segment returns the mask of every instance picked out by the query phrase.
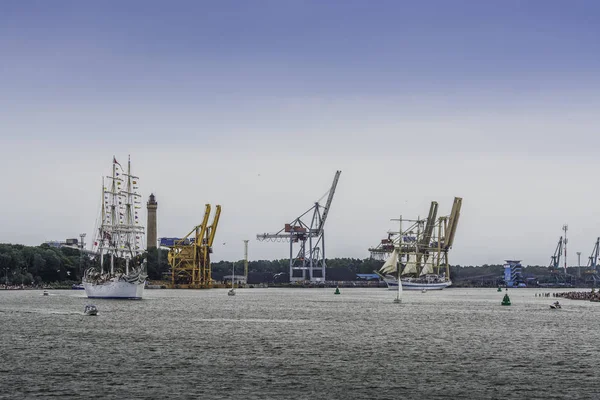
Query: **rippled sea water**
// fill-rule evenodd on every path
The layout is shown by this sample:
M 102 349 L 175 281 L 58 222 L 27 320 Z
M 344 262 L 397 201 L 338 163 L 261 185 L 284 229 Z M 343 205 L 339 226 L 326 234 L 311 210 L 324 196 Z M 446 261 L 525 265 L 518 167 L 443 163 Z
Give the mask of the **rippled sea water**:
M 394 291 L 374 289 L 341 289 L 341 295 L 333 295 L 333 289 L 241 289 L 231 298 L 225 289 L 203 290 L 147 290 L 142 301 L 88 300 L 83 291 L 51 290 L 49 296 L 42 296 L 42 291 L 0 291 L 0 398 L 96 398 L 119 399 L 158 398 L 263 399 L 557 399 L 600 398 L 600 303 L 562 300 L 563 310 L 550 310 L 549 305 L 556 299 L 535 297 L 536 289 L 509 290 L 513 305 L 507 308 L 499 305 L 504 294 L 492 289 L 449 289 L 437 292 L 404 292 L 403 304 L 393 304 Z M 99 316 L 83 316 L 83 307 L 90 302 L 98 305 Z

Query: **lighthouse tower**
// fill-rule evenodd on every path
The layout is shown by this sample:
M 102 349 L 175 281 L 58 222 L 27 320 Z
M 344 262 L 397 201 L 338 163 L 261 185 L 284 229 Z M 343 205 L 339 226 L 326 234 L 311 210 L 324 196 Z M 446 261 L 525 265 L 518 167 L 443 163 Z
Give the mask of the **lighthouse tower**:
M 156 248 L 157 244 L 157 218 L 156 220 L 157 204 L 154 194 L 151 194 L 147 203 L 147 249 Z

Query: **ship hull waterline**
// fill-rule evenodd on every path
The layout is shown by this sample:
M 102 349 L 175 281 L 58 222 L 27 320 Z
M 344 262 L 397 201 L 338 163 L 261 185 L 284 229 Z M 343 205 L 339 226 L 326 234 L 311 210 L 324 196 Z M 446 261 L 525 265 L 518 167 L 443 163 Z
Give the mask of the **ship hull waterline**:
M 102 284 L 84 283 L 85 291 L 88 298 L 109 299 L 124 299 L 139 300 L 143 298 L 145 282 L 135 283 L 131 283 L 123 281 L 110 281 Z
M 452 285 L 452 281 L 438 282 L 433 283 L 419 282 L 414 282 L 402 280 L 402 286 L 403 290 L 441 290 L 448 287 Z M 389 290 L 398 290 L 398 284 L 397 280 L 385 279 L 387 285 Z

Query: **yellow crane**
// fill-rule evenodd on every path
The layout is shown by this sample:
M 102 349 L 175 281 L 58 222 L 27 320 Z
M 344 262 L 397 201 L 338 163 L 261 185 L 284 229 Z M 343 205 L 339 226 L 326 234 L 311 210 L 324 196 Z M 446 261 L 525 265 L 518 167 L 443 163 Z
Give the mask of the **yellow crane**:
M 221 211 L 221 206 L 217 204 L 212 224 L 208 225 L 211 209 L 211 204 L 206 204 L 205 212 L 203 220 L 201 224 L 197 226 L 183 238 L 175 240 L 170 248 L 168 255 L 168 259 L 171 269 L 172 278 L 171 285 L 172 288 L 211 288 L 213 284 L 211 273 L 210 253 L 212 253 L 212 247 Z

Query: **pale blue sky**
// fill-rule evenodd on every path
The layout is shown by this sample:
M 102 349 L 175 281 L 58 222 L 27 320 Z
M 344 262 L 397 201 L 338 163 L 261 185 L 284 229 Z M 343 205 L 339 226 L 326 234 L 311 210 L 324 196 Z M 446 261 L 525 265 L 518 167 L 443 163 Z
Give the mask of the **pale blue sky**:
M 570 223 L 570 255 L 581 250 L 586 258 L 599 234 L 598 140 L 600 3 L 591 1 L 282 1 L 105 1 L 0 1 L 0 141 L 6 193 L 1 199 L 0 241 L 33 244 L 93 231 L 100 176 L 108 173 L 113 154 L 120 160 L 131 154 L 145 196 L 154 191 L 159 202 L 159 236 L 185 235 L 200 219 L 206 201 L 224 205 L 218 240 L 239 245 L 215 250 L 215 259 L 242 258 L 242 239 L 250 239 L 250 258 L 286 258 L 286 245 L 256 243 L 255 233 L 277 230 L 311 206 L 327 189 L 337 168 L 343 171 L 327 228 L 327 255 L 361 257 L 391 229 L 390 217 L 425 215 L 431 200 L 439 200 L 442 211 L 449 212 L 453 196 L 464 196 L 463 215 L 451 261 L 463 264 L 499 263 L 506 258 L 523 259 L 525 264 L 547 264 L 564 223 Z

